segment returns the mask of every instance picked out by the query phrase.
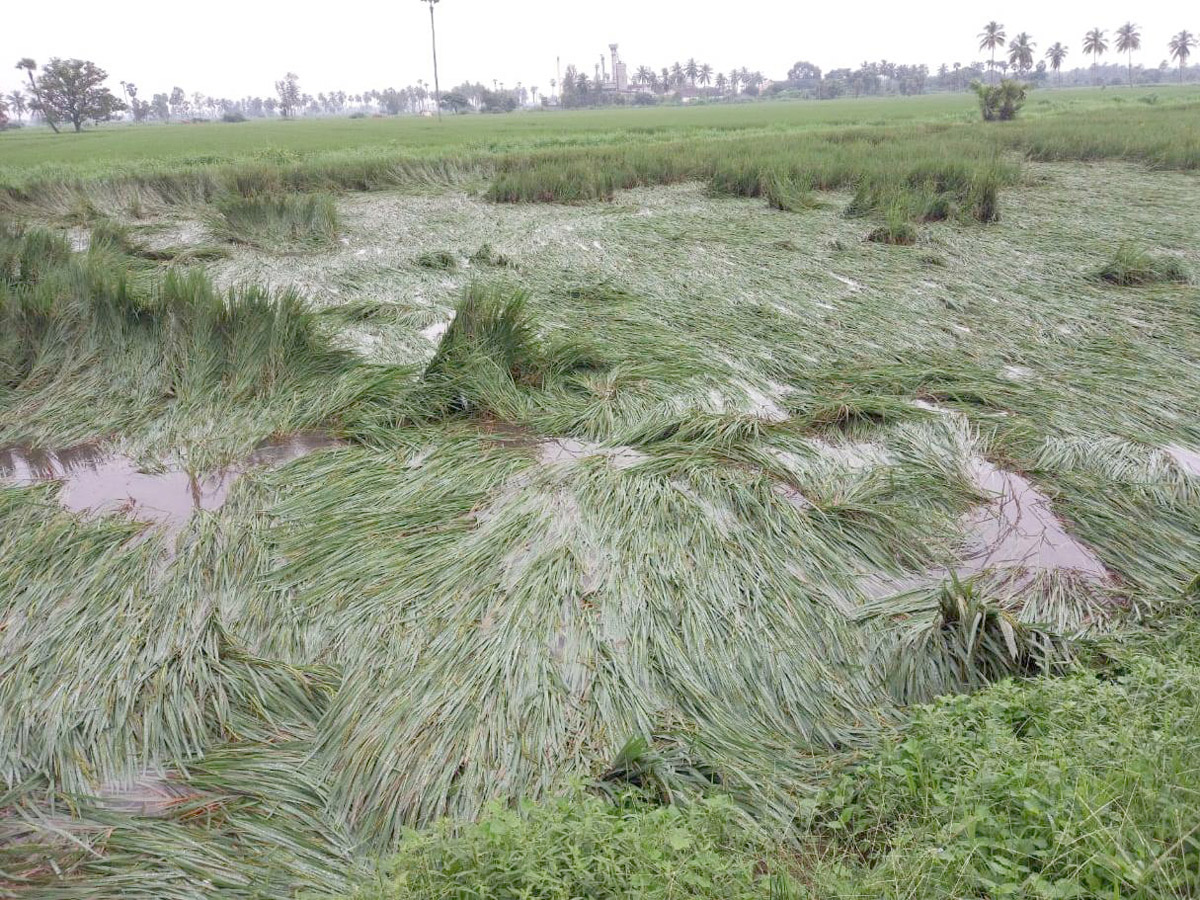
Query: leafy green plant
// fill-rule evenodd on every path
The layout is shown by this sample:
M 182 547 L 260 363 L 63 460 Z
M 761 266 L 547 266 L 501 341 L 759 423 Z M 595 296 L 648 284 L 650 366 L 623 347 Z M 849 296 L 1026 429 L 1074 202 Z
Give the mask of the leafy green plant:
M 635 896 L 647 900 L 682 900 L 688 898 L 731 900 L 784 900 L 800 897 L 800 889 L 767 844 L 742 828 L 735 810 L 726 803 L 706 800 L 686 809 L 611 803 L 582 794 L 537 804 L 523 803 L 514 809 L 491 805 L 477 823 L 461 827 L 447 821 L 429 830 L 405 834 L 400 851 L 384 865 L 374 885 L 365 885 L 349 896 L 359 900 L 429 900 L 448 897 L 537 898 L 541 900 L 616 900 Z

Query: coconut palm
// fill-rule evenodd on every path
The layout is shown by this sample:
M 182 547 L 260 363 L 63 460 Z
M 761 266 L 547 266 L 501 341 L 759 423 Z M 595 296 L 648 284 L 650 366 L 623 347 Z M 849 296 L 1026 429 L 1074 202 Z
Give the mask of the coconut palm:
M 699 66 L 698 80 L 701 85 L 708 86 L 712 81 L 713 69 L 711 65 L 706 63 Z
M 731 93 L 736 94 L 738 93 L 739 86 L 741 83 L 741 75 L 736 69 L 729 72 L 729 82 Z
M 723 95 L 727 89 L 728 83 L 728 79 L 724 73 L 718 73 L 715 80 L 715 86 L 719 94 Z
M 1021 32 L 1009 44 L 1009 62 L 1023 73 L 1033 67 L 1033 52 L 1036 46 L 1027 32 Z
M 684 72 L 693 88 L 695 86 L 697 77 L 699 73 L 699 66 L 694 58 L 689 58 L 684 67 Z
M 1055 42 L 1048 50 L 1045 57 L 1049 61 L 1051 69 L 1058 73 L 1060 86 L 1062 78 L 1060 68 L 1069 51 L 1061 42 Z
M 995 51 L 997 47 L 1003 47 L 1006 36 L 1003 25 L 993 20 L 986 24 L 983 31 L 978 35 L 980 39 L 979 50 L 991 50 L 991 57 L 990 68 L 995 72 Z
M 1126 52 L 1128 67 L 1130 87 L 1133 88 L 1131 53 L 1140 48 L 1140 32 L 1137 25 L 1127 22 L 1116 30 L 1116 52 Z
M 1197 46 L 1197 38 L 1185 29 L 1172 37 L 1168 45 L 1171 57 L 1179 61 L 1179 78 L 1182 85 L 1184 68 L 1192 49 Z
M 642 85 L 649 85 L 653 74 L 648 66 L 643 65 L 638 67 L 635 73 L 635 83 Z
M 440 89 L 436 45 L 436 34 L 434 16 L 434 6 L 441 0 L 420 0 L 420 2 L 427 2 L 429 5 L 434 74 L 435 78 L 434 91 L 435 108 L 437 115 L 440 121 L 441 116 Z
M 671 77 L 672 83 L 676 86 L 682 86 L 686 76 L 684 69 L 678 61 L 671 66 Z
M 1093 55 L 1093 84 L 1096 80 L 1096 70 L 1099 56 L 1108 50 L 1108 44 L 1105 38 L 1106 32 L 1098 28 L 1094 28 L 1086 33 L 1083 44 L 1083 53 Z
M 8 95 L 8 100 L 11 107 L 19 122 L 27 108 L 25 96 L 20 90 L 13 90 Z
M 664 95 L 671 85 L 671 75 L 669 69 L 666 67 L 662 67 L 660 74 L 660 83 Z
M 37 67 L 36 62 L 31 58 L 21 58 L 16 65 L 17 70 L 26 70 L 36 104 L 36 109 L 41 112 L 42 116 L 56 134 L 60 132 L 52 115 L 42 102 L 40 90 L 33 74 Z

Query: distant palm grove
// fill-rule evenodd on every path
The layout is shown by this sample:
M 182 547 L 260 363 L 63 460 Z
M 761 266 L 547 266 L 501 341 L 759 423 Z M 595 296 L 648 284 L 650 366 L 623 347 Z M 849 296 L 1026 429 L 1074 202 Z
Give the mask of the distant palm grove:
M 1143 48 L 1142 30 L 1131 21 L 1111 30 L 1093 26 L 1075 45 L 1057 41 L 1043 45 L 1028 32 L 1009 33 L 1001 22 L 990 21 L 979 31 L 977 49 L 986 56 L 978 61 L 942 63 L 933 71 L 926 65 L 907 65 L 884 60 L 826 71 L 801 59 L 780 78 L 768 78 L 761 71 L 743 67 L 724 72 L 694 58 L 664 66 L 638 65 L 629 72 L 627 84 L 618 84 L 597 68 L 594 77 L 572 64 L 546 81 L 549 89 L 522 84 L 467 82 L 439 93 L 423 80 L 407 87 L 305 93 L 298 75 L 290 72 L 274 84 L 274 93 L 237 98 L 217 97 L 177 87 L 149 94 L 133 82 L 119 81 L 120 94 L 105 85 L 109 74 L 92 61 L 53 58 L 40 69 L 34 59 L 24 58 L 16 63 L 18 87 L 0 93 L 0 129 L 38 122 L 58 131 L 117 119 L 139 123 L 222 120 L 232 122 L 254 118 L 347 115 L 351 117 L 512 112 L 516 110 L 675 103 L 744 102 L 759 99 L 812 99 L 966 91 L 976 82 L 994 82 L 1012 76 L 1031 86 L 1111 86 L 1200 81 L 1200 66 L 1188 65 L 1198 38 L 1185 28 L 1169 37 L 1162 60 L 1152 67 L 1133 59 Z M 1068 59 L 1084 63 L 1067 70 Z

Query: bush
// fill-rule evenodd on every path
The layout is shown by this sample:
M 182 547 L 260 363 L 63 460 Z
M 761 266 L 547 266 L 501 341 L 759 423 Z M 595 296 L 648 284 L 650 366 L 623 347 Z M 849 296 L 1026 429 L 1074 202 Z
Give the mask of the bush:
M 1139 286 L 1158 283 L 1188 283 L 1191 275 L 1182 261 L 1173 257 L 1157 256 L 1133 245 L 1123 245 L 1108 262 L 1097 271 L 1096 277 L 1107 283 L 1126 286 Z
M 247 117 L 239 111 L 231 111 L 223 114 L 220 121 L 227 123 L 241 123 L 247 121 Z
M 1006 121 L 1014 119 L 1026 101 L 1027 87 L 1024 83 L 1010 79 L 1002 79 L 997 85 L 985 85 L 975 80 L 971 85 L 979 100 L 982 115 L 985 121 Z
M 351 896 L 361 900 L 409 900 L 464 897 L 557 900 L 603 900 L 689 898 L 721 900 L 785 900 L 800 894 L 780 863 L 770 861 L 769 848 L 740 829 L 732 806 L 706 801 L 685 809 L 628 804 L 617 806 L 581 793 L 577 797 L 511 809 L 493 805 L 479 822 L 456 830 L 452 823 L 405 836 L 400 852 L 386 864 L 376 885 L 363 887 Z
M 634 98 L 634 106 L 653 106 L 658 104 L 658 98 L 655 94 L 649 93 L 637 93 Z
M 819 827 L 865 864 L 852 879 L 854 897 L 1157 898 L 1195 896 L 1200 889 L 1200 847 L 1195 798 L 1200 795 L 1200 769 L 1195 765 L 1200 732 L 1200 672 L 1194 623 L 1182 642 L 1191 650 L 1133 654 L 1109 671 L 1077 673 L 1068 677 L 1003 682 L 975 695 L 946 697 L 918 710 L 897 741 L 846 778 L 824 798 L 828 806 Z

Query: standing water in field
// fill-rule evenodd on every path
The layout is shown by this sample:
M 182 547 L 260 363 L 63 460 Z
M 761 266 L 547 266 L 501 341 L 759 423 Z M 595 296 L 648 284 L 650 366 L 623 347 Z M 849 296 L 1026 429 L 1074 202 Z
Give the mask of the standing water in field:
M 137 520 L 163 525 L 172 530 L 182 527 L 196 510 L 214 511 L 222 506 L 240 474 L 257 467 L 279 465 L 324 448 L 340 445 L 331 437 L 318 433 L 300 433 L 283 438 L 264 442 L 243 460 L 214 473 L 196 474 L 178 465 L 165 466 L 159 471 L 144 471 L 130 457 L 108 451 L 97 444 L 85 444 L 58 451 L 41 451 L 18 447 L 0 449 L 0 484 L 27 485 L 42 481 L 60 481 L 59 501 L 70 511 L 96 516 L 124 511 Z

